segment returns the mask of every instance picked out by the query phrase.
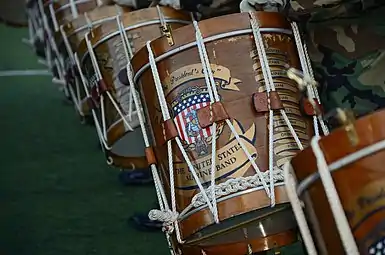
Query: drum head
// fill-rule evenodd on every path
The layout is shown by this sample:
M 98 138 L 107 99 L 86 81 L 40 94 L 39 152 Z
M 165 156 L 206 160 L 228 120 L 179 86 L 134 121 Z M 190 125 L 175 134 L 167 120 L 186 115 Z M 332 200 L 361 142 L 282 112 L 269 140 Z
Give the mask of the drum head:
M 128 132 L 120 139 L 115 142 L 111 149 L 111 152 L 119 156 L 126 157 L 140 157 L 144 155 L 145 145 L 144 146 L 143 136 L 140 128 L 135 128 L 133 132 Z
M 24 27 L 28 26 L 28 21 L 26 13 L 26 5 L 25 0 L 12 0 L 14 1 L 6 0 L 1 0 L 0 3 L 0 21 L 4 22 L 7 26 L 8 25 L 16 27 Z
M 143 136 L 141 131 L 139 119 L 135 106 L 133 106 L 131 117 L 131 119 L 128 113 L 129 111 L 127 103 L 124 101 L 120 101 L 123 112 L 125 112 L 126 120 L 130 126 L 129 127 L 117 113 L 117 120 L 106 130 L 107 138 L 108 143 L 110 147 L 110 152 L 117 156 L 122 157 L 143 157 L 145 148 L 144 143 Z M 101 110 L 97 113 L 100 125 L 102 126 L 102 117 Z M 116 113 L 106 111 L 106 114 L 114 114 Z M 130 127 L 132 130 L 131 132 Z

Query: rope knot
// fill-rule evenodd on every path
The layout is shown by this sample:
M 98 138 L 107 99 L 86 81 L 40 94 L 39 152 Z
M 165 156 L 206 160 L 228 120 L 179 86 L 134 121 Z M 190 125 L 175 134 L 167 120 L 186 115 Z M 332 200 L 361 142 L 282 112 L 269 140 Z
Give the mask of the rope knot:
M 164 226 L 170 226 L 177 221 L 179 214 L 176 212 L 172 212 L 171 210 L 163 211 L 155 209 L 154 209 L 150 211 L 148 215 L 150 220 L 163 222 Z
M 171 210 L 167 210 L 163 211 L 154 209 L 155 210 L 151 210 L 148 215 L 150 220 L 163 222 L 163 226 L 162 231 L 166 233 L 170 234 L 174 231 L 174 227 L 173 224 L 177 221 L 179 214 L 176 212 L 172 212 Z

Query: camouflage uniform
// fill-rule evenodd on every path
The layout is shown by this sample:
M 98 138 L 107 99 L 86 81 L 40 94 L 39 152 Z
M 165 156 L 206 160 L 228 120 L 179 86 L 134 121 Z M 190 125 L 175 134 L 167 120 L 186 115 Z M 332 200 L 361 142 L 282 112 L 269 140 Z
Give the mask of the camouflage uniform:
M 339 107 L 353 109 L 356 114 L 360 116 L 385 107 L 385 0 L 296 0 L 290 2 L 290 15 L 304 22 L 299 22 L 306 25 L 306 37 L 309 54 L 312 61 L 314 70 L 321 85 L 321 99 L 326 111 Z

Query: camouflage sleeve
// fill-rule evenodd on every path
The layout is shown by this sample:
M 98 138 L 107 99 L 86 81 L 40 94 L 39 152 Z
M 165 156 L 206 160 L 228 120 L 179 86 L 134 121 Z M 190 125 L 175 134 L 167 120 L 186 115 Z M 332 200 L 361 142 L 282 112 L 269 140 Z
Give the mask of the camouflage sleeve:
M 357 115 L 361 116 L 385 107 L 385 74 L 384 70 L 385 64 L 385 29 L 383 29 L 385 8 L 385 1 L 381 0 L 365 1 L 310 0 L 298 0 L 290 2 L 291 15 L 294 13 L 302 26 L 303 38 L 306 42 L 314 71 L 321 88 L 320 94 L 322 103 L 326 112 L 339 107 L 352 109 Z
M 290 17 L 303 19 L 305 17 L 313 21 L 324 21 L 329 19 L 342 18 L 349 18 L 356 17 L 362 14 L 367 11 L 373 10 L 381 6 L 385 6 L 385 1 L 381 0 L 291 0 L 288 6 L 288 13 Z

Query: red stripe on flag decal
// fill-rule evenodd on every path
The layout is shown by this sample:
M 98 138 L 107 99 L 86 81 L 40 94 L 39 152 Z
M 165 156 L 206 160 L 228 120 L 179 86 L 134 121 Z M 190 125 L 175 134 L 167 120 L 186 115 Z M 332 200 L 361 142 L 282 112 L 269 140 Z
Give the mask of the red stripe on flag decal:
M 182 140 L 186 140 L 185 139 L 184 135 L 182 131 L 183 129 L 182 130 L 182 125 L 181 121 L 179 117 L 181 116 L 179 115 L 174 118 L 174 119 L 176 122 L 177 132 L 178 130 L 179 135 Z
M 189 144 L 194 143 L 197 138 L 204 137 L 208 137 L 212 135 L 211 128 L 211 126 L 203 129 L 200 128 L 198 132 L 198 136 L 196 137 L 190 137 L 188 136 L 186 128 L 188 123 L 191 122 L 191 117 L 186 118 L 186 115 L 193 110 L 195 111 L 199 109 L 208 105 L 209 103 L 203 102 L 205 103 L 199 103 L 189 107 L 189 108 L 185 109 L 177 115 L 174 119 L 175 120 L 178 132 L 182 140 L 186 141 Z

